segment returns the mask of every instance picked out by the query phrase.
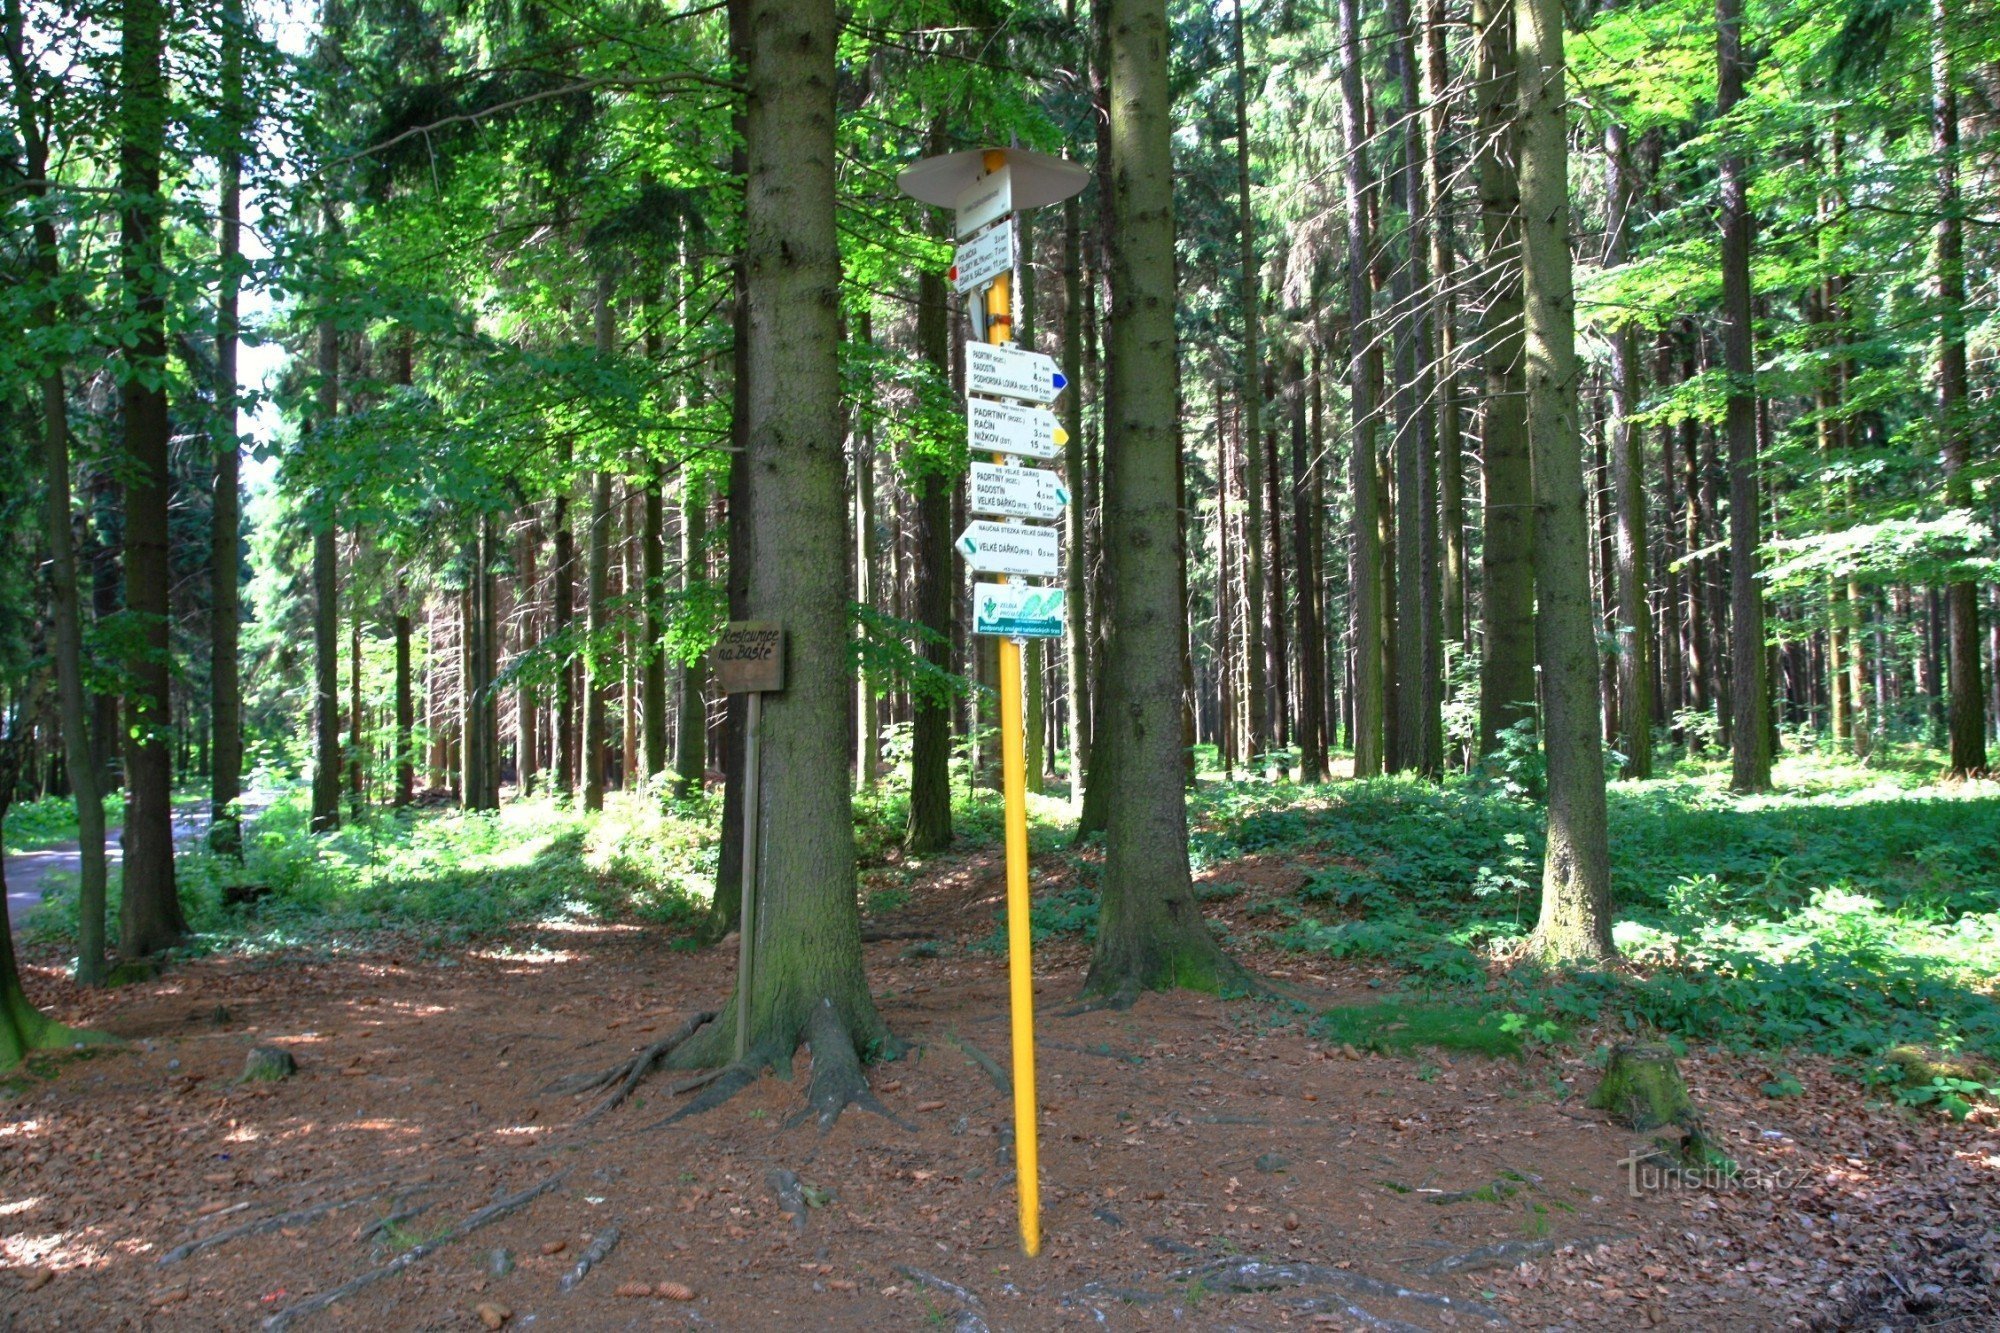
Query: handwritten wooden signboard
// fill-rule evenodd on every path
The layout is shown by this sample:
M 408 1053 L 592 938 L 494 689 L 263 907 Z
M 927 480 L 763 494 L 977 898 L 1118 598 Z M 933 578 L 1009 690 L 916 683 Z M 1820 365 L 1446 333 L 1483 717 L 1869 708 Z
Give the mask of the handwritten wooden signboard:
M 728 622 L 710 653 L 710 662 L 717 681 L 724 693 L 756 693 L 781 691 L 784 687 L 784 631 L 779 623 L 760 621 Z

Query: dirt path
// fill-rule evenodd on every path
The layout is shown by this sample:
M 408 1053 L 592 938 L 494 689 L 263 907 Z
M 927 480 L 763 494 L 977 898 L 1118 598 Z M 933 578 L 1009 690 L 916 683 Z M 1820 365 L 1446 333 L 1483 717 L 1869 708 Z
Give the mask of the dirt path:
M 4 872 L 9 923 L 18 923 L 31 909 L 40 904 L 50 886 L 51 876 L 63 875 L 73 879 L 81 873 L 81 847 L 74 841 L 50 848 L 6 853 Z M 177 844 L 184 844 L 206 835 L 209 824 L 209 802 L 204 799 L 174 808 L 174 836 Z M 106 859 L 108 869 L 115 869 L 122 860 L 122 828 L 107 829 Z M 244 818 L 251 819 L 268 805 L 270 798 L 253 796 L 244 799 Z
M 1951 1314 L 1990 1327 L 1993 1252 L 1960 1244 L 2000 1214 L 2000 1141 L 1992 1128 L 1879 1112 L 1821 1062 L 1792 1065 L 1806 1092 L 1778 1103 L 1756 1092 L 1764 1064 L 1699 1052 L 1685 1066 L 1727 1152 L 1777 1188 L 1627 1189 L 1633 1137 L 1580 1107 L 1590 1047 L 1510 1061 L 1364 1055 L 1318 1043 L 1286 1008 L 1185 994 L 1144 998 L 1132 1012 L 1062 1016 L 1084 972 L 1080 944 L 1045 945 L 1036 959 L 1046 1250 L 1030 1262 L 1015 1244 L 1009 1097 L 980 1062 L 1009 1066 L 1003 959 L 968 947 L 988 934 L 1000 887 L 990 864 L 970 861 L 926 883 L 896 928 L 934 928 L 940 939 L 871 943 L 869 973 L 887 1021 L 916 1049 L 870 1075 L 893 1120 L 851 1110 L 828 1135 L 795 1120 L 805 1079 L 766 1079 L 715 1112 L 663 1126 L 677 1103 L 657 1080 L 588 1131 L 568 1127 L 591 1102 L 547 1094 L 550 1079 L 624 1059 L 725 994 L 733 955 L 634 927 L 548 926 L 475 947 L 206 960 L 143 986 L 84 996 L 46 965 L 29 969 L 35 998 L 128 1039 L 119 1050 L 44 1064 L 0 1109 L 0 1317 L 25 1328 L 247 1329 L 388 1264 L 402 1267 L 297 1326 L 400 1329 L 701 1327 L 705 1329 L 1598 1328 L 1771 1329 L 1900 1280 L 1913 1292 L 1971 1261 Z M 1381 972 L 1255 953 L 1250 960 L 1316 1000 L 1368 998 Z M 301 1069 L 288 1082 L 233 1084 L 253 1044 L 283 1046 Z M 453 1229 L 550 1181 L 549 1188 L 460 1240 Z M 268 1227 L 162 1265 L 174 1248 L 261 1222 Z M 615 1229 L 618 1243 L 567 1291 L 561 1280 Z

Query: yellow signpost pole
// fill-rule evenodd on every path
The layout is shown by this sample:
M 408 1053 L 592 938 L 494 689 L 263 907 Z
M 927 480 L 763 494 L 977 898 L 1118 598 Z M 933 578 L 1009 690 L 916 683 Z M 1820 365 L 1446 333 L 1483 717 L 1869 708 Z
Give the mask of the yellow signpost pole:
M 1026 807 L 1021 640 L 1001 638 L 999 649 L 1001 735 L 1015 1129 L 1019 1222 L 1024 1252 L 1031 1257 L 1040 1252 L 1038 1117 L 1033 1021 L 1032 952 Z M 986 295 L 987 335 L 991 343 L 1012 343 L 1011 273 L 996 276 Z M 995 172 L 1005 163 L 1004 153 L 990 152 L 984 165 Z M 995 454 L 994 462 L 1005 462 L 1004 456 Z

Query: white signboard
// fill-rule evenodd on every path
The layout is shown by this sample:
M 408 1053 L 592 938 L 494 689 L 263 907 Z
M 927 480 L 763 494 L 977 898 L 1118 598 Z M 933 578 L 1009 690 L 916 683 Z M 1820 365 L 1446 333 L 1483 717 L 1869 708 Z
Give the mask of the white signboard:
M 956 201 L 956 220 L 955 237 L 961 240 L 980 228 L 1013 211 L 1012 170 L 1004 164 L 1000 169 L 982 176 L 960 193 Z
M 994 278 L 1011 270 L 1014 262 L 1015 228 L 1012 218 L 1007 219 L 962 243 L 956 251 L 952 271 L 957 293 L 963 293 L 981 288 Z
M 1060 565 L 1058 532 L 1054 529 L 983 521 L 970 522 L 954 543 L 974 572 L 1051 577 L 1058 573 Z
M 1048 520 L 1061 517 L 1070 497 L 1063 479 L 1054 471 L 974 461 L 971 465 L 969 495 L 971 511 L 975 514 Z
M 1040 409 L 1002 401 L 975 398 L 968 400 L 968 443 L 972 453 L 998 453 L 1041 459 L 1057 458 L 1068 436 L 1053 413 Z
M 968 342 L 966 346 L 967 366 L 966 385 L 968 393 L 1014 399 L 1036 404 L 1052 401 L 1068 383 L 1053 359 L 1043 354 L 1018 348 L 1011 345 Z
M 1064 632 L 1066 616 L 1065 592 L 1062 588 L 1019 583 L 1003 584 L 975 582 L 973 593 L 974 631 L 976 635 L 1016 638 L 1060 638 Z

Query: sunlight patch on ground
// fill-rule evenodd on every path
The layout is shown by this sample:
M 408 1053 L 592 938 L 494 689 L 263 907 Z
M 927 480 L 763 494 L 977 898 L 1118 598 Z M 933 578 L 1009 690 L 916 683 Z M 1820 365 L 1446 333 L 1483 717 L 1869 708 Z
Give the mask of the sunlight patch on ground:
M 505 946 L 495 949 L 472 951 L 470 957 L 487 961 L 528 964 L 534 966 L 550 965 L 578 961 L 582 955 L 566 950 L 550 950 L 538 944 L 524 948 Z
M 97 1230 L 92 1227 L 33 1234 L 17 1234 L 0 1237 L 0 1261 L 11 1267 L 40 1267 L 60 1270 L 104 1267 L 111 1258 L 97 1241 Z
M 32 1211 L 45 1201 L 46 1196 L 34 1195 L 15 1200 L 0 1202 L 0 1217 L 12 1216 Z
M 19 1137 L 31 1137 L 41 1132 L 44 1126 L 40 1119 L 26 1119 L 0 1125 L 0 1140 Z

